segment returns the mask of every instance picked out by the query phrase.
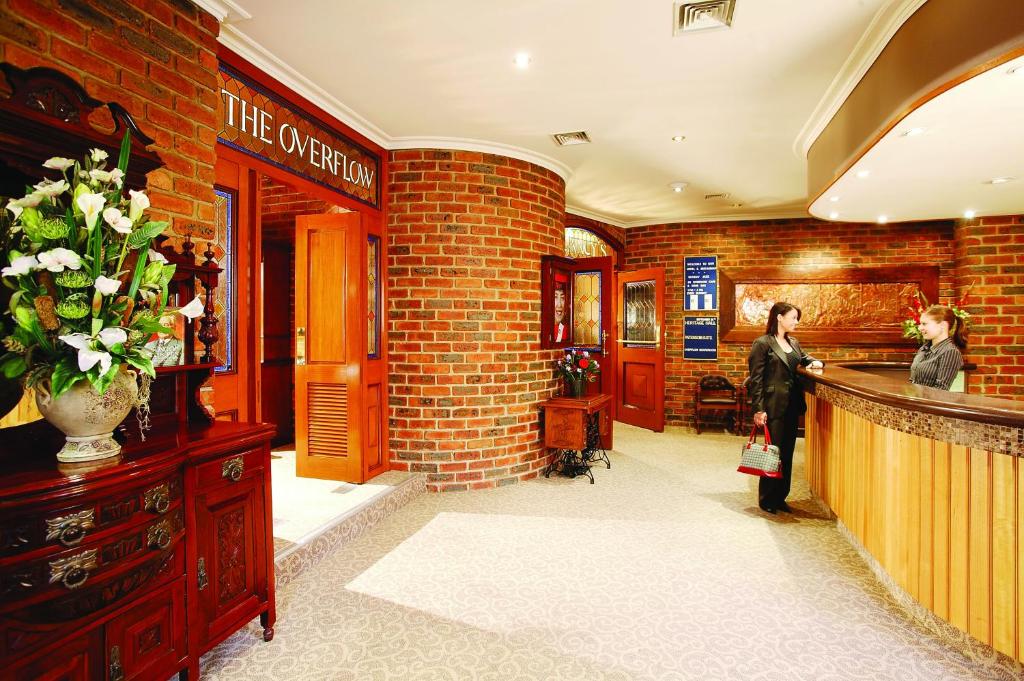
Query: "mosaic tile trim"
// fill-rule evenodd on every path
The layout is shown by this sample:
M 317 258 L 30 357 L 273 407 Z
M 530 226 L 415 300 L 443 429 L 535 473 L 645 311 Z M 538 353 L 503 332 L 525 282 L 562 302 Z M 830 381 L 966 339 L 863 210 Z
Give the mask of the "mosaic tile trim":
M 814 389 L 815 396 L 876 424 L 898 431 L 982 450 L 1016 456 L 1024 456 L 1024 428 L 981 423 L 909 410 L 878 403 L 820 384 L 815 384 Z
M 275 559 L 275 584 L 280 588 L 293 580 L 307 569 L 314 566 L 335 550 L 351 541 L 405 505 L 416 496 L 425 492 L 425 476 L 414 475 L 393 489 L 371 500 L 367 505 L 356 510 L 307 543 L 301 545 Z
M 993 679 L 1010 678 L 1024 678 L 1024 665 L 998 651 L 944 620 L 919 603 L 894 580 L 842 522 L 836 519 L 837 528 L 858 553 L 899 607 L 916 623 L 941 640 L 948 646 L 988 671 Z M 822 508 L 827 508 L 826 504 L 812 493 L 812 497 Z

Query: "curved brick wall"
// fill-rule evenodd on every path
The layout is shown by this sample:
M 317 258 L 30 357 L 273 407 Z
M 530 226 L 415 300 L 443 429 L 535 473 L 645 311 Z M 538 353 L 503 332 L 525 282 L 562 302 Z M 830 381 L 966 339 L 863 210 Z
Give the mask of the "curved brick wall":
M 489 488 L 536 476 L 547 460 L 540 441 L 538 403 L 552 395 L 556 385 L 551 367 L 557 351 L 540 350 L 540 256 L 563 253 L 564 181 L 555 173 L 525 161 L 473 152 L 404 149 L 390 153 L 388 282 L 389 298 L 390 449 L 393 468 L 426 473 L 428 490 L 443 491 Z

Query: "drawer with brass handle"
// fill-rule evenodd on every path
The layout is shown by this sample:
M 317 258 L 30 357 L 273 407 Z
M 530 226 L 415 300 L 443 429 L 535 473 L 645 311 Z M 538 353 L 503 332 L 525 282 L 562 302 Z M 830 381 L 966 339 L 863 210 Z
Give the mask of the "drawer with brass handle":
M 171 475 L 163 475 L 128 490 L 112 494 L 93 494 L 82 497 L 73 505 L 55 503 L 14 508 L 0 515 L 0 559 L 10 556 L 30 553 L 44 549 L 51 553 L 66 548 L 79 546 L 88 541 L 117 532 L 120 528 L 141 520 L 141 513 L 150 517 L 167 513 L 183 495 L 183 481 L 180 472 L 176 471 Z
M 12 567 L 0 568 L 0 600 L 11 601 L 34 596 L 52 589 L 76 589 L 96 575 L 107 572 L 146 553 L 168 549 L 184 532 L 184 512 L 180 505 L 161 519 L 151 519 L 143 524 L 137 524 L 128 530 L 99 540 L 92 540 L 78 547 L 24 562 Z
M 212 484 L 236 483 L 249 476 L 255 471 L 261 470 L 264 465 L 263 459 L 264 455 L 262 449 L 257 449 L 211 460 L 201 464 L 197 467 L 198 483 L 200 487 L 206 487 Z

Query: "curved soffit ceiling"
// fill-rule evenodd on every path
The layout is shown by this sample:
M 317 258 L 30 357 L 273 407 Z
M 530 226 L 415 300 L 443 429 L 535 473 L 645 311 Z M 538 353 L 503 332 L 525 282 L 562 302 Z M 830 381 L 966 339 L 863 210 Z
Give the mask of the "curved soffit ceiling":
M 570 209 L 620 225 L 690 220 L 806 215 L 806 159 L 793 153 L 793 145 L 872 22 L 885 10 L 908 0 L 737 0 L 733 27 L 672 36 L 672 0 L 559 0 L 522 0 L 516 3 L 445 0 L 423 3 L 394 0 L 305 0 L 296 4 L 271 0 L 236 0 L 227 7 L 223 42 L 245 56 L 260 55 L 259 66 L 307 83 L 305 90 L 348 123 L 389 148 L 418 145 L 433 138 L 441 147 L 490 143 L 497 149 L 520 150 L 567 176 L 566 200 Z M 557 147 L 550 134 L 584 129 L 594 141 L 589 145 Z M 534 60 L 528 70 L 514 68 L 513 54 L 528 51 Z M 684 192 L 672 193 L 669 183 L 688 182 Z M 675 134 L 687 137 L 681 144 L 670 141 Z
M 1024 213 L 1024 56 L 993 68 L 951 88 L 917 108 L 896 125 L 809 206 L 810 213 L 818 218 L 845 221 L 874 222 L 883 217 L 888 222 Z

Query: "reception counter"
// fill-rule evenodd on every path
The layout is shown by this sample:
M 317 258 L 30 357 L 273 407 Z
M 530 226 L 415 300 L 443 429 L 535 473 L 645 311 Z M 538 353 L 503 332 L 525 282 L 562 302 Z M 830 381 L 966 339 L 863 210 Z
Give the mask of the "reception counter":
M 911 608 L 923 608 L 953 627 L 1017 660 L 1024 661 L 1024 419 L 1024 403 L 914 386 L 891 370 L 877 371 L 877 366 L 848 364 L 801 371 L 808 391 L 806 425 L 806 473 L 812 490 L 832 511 L 872 566 L 898 597 L 912 597 Z

